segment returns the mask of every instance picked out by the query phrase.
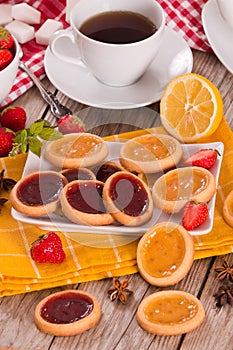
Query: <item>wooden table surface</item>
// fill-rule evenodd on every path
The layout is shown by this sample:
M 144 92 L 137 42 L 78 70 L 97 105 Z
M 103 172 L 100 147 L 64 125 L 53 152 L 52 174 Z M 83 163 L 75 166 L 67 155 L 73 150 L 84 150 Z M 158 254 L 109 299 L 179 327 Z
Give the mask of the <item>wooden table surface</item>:
M 119 349 L 162 350 L 200 350 L 228 350 L 233 349 L 233 336 L 232 329 L 233 309 L 227 304 L 218 314 L 214 308 L 213 294 L 217 289 L 219 284 L 216 280 L 216 274 L 213 269 L 214 264 L 221 264 L 222 257 L 214 257 L 195 261 L 188 275 L 179 283 L 175 284 L 174 289 L 187 291 L 197 296 L 202 302 L 206 311 L 206 319 L 201 327 L 190 333 L 179 336 L 156 336 L 143 331 L 139 326 L 135 318 L 137 307 L 143 298 L 159 289 L 151 286 L 142 279 L 139 274 L 127 276 L 130 282 L 130 287 L 134 292 L 126 305 L 119 303 L 110 303 L 106 293 L 112 284 L 112 279 L 83 283 L 72 287 L 88 291 L 97 296 L 103 311 L 102 319 L 97 326 L 84 334 L 71 337 L 55 337 L 40 332 L 36 327 L 33 320 L 35 306 L 43 298 L 56 291 L 63 290 L 71 286 L 66 286 L 8 297 L 0 298 L 0 349 L 4 347 L 22 350 L 41 350 L 73 349 L 92 350 L 97 349 L 106 350 Z M 143 121 L 138 110 L 131 111 L 126 118 L 124 113 L 114 112 L 106 117 L 104 110 L 97 110 L 84 118 L 87 128 L 102 136 L 114 134 L 140 128 L 147 128 L 159 124 L 159 119 L 154 111 L 158 111 L 158 103 L 155 103 L 143 113 Z M 193 72 L 201 74 L 211 80 L 218 88 L 222 95 L 225 107 L 225 115 L 231 128 L 233 128 L 233 75 L 228 72 L 214 54 L 209 54 L 193 50 L 194 62 Z M 48 107 L 41 98 L 37 89 L 33 87 L 24 95 L 17 100 L 17 104 L 25 108 L 29 117 L 28 124 L 33 120 L 43 117 L 55 121 Z M 69 107 L 75 112 L 83 109 L 84 116 L 86 107 L 70 99 L 58 92 L 58 96 L 61 102 Z M 46 78 L 43 83 L 52 91 L 56 91 Z M 233 263 L 232 253 L 225 256 L 227 261 Z

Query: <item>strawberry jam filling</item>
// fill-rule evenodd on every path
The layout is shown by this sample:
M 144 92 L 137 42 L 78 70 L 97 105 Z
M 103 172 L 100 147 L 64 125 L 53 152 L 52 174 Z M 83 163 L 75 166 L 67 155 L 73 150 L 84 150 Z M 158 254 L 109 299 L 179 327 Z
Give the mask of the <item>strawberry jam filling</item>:
M 102 183 L 98 183 L 91 181 L 85 181 L 81 182 L 74 183 L 67 189 L 66 196 L 67 200 L 72 207 L 77 210 L 85 213 L 92 214 L 101 214 L 106 212 L 103 202 L 102 197 L 103 185 Z
M 119 175 L 114 178 L 111 183 L 110 190 L 110 197 L 113 202 L 118 209 L 128 215 L 135 217 L 143 214 L 146 210 L 148 206 L 149 201 L 147 192 L 139 180 L 135 179 L 131 174 L 123 174 L 119 172 Z
M 50 323 L 61 324 L 66 324 L 75 322 L 84 318 L 88 316 L 92 311 L 94 307 L 93 300 L 89 297 L 81 293 L 76 293 L 68 292 L 61 295 L 52 297 L 44 304 L 41 310 L 40 314 L 42 318 L 46 321 Z
M 39 173 L 31 176 L 26 180 L 22 182 L 18 189 L 17 194 L 19 200 L 29 206 L 44 205 L 57 200 L 58 196 L 64 185 L 64 181 L 58 174 L 54 173 Z
M 66 169 L 63 173 L 63 174 L 69 182 L 76 180 L 93 180 L 93 178 L 89 172 L 85 169 L 83 168 L 79 168 L 81 169 Z
M 97 172 L 96 176 L 97 180 L 104 182 L 106 181 L 108 177 L 109 177 L 113 174 L 121 170 L 118 168 L 112 164 L 105 163 L 107 164 L 102 164 L 98 171 Z

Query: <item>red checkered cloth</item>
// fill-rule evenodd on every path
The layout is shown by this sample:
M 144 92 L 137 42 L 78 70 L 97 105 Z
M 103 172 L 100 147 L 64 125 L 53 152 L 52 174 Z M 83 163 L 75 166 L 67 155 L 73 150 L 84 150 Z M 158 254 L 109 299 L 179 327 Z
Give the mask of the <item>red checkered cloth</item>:
M 181 34 L 191 48 L 209 52 L 212 51 L 209 44 L 203 29 L 201 18 L 201 14 L 203 6 L 209 0 L 157 0 L 161 5 L 165 11 L 166 15 L 166 22 L 169 27 Z M 63 23 L 64 29 L 69 25 L 65 20 L 65 14 L 66 0 L 40 0 L 36 1 L 30 0 L 26 0 L 25 2 L 41 11 L 41 21 L 40 25 L 35 26 L 35 30 L 49 18 L 58 20 Z M 24 54 L 23 59 L 24 63 L 30 68 L 39 79 L 42 79 L 45 75 L 43 59 L 46 47 L 35 43 L 35 38 L 22 46 Z M 11 103 L 30 88 L 33 84 L 30 78 L 23 71 L 19 69 L 15 82 L 10 93 L 0 106 L 1 107 L 5 106 Z M 15 0 L 4 1 L 0 0 L 0 3 L 16 4 L 23 1 Z

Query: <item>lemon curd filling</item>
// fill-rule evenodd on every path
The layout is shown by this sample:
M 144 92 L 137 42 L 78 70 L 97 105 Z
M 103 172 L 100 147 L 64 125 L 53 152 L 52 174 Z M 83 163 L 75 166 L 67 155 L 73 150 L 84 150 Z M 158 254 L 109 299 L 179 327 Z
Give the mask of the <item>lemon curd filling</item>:
M 198 311 L 198 307 L 197 304 L 182 295 L 178 296 L 168 296 L 158 297 L 149 302 L 144 308 L 144 313 L 148 321 L 154 323 L 159 324 L 170 325 L 181 324 L 186 322 L 195 317 Z
M 160 278 L 169 276 L 173 274 L 181 264 L 184 258 L 185 252 L 185 243 L 183 238 L 181 234 L 177 228 L 167 231 L 163 228 L 158 228 L 148 236 L 148 238 L 142 248 L 141 253 L 141 259 L 143 267 L 148 274 L 156 278 Z
M 169 201 L 174 201 L 187 199 L 201 192 L 208 187 L 209 181 L 208 176 L 201 171 L 202 170 L 193 169 L 186 172 L 174 172 L 171 174 L 168 173 L 164 178 L 165 180 L 157 190 L 158 190 L 163 197 L 165 193 L 165 199 Z
M 136 160 L 144 161 L 159 160 L 170 156 L 171 154 L 175 152 L 175 144 L 171 141 L 173 140 L 166 140 L 166 144 L 165 144 L 154 136 L 150 136 L 152 137 L 143 138 L 134 142 L 133 141 L 129 148 L 128 146 L 127 152 L 125 155 L 130 158 Z
M 67 143 L 65 153 L 64 150 L 60 150 L 62 154 L 66 153 L 66 157 L 73 158 L 80 158 L 96 153 L 98 149 L 102 146 L 102 142 L 94 137 L 80 136 L 75 142 L 73 141 Z

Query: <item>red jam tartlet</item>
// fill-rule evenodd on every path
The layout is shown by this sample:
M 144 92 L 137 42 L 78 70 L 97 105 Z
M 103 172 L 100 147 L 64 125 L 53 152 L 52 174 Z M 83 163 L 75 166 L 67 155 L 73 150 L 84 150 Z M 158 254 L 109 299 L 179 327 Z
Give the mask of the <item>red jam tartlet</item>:
M 80 180 L 76 180 L 67 184 L 63 189 L 60 194 L 60 199 L 61 207 L 62 211 L 67 218 L 71 221 L 78 224 L 82 224 L 94 226 L 104 225 L 108 225 L 114 222 L 114 218 L 111 214 L 107 212 L 103 202 L 102 196 L 104 183 L 97 180 L 84 181 Z
M 106 161 L 95 169 L 94 172 L 96 175 L 97 180 L 104 182 L 113 174 L 120 171 L 124 171 L 125 169 L 118 163 L 111 161 Z
M 66 290 L 64 291 L 55 293 L 42 300 L 37 306 L 35 310 L 34 319 L 38 329 L 45 333 L 51 334 L 57 336 L 74 336 L 72 335 L 80 334 L 93 327 L 98 323 L 101 317 L 101 311 L 100 306 L 96 298 L 89 293 L 77 290 Z
M 104 185 L 103 192 L 103 196 L 104 204 L 109 212 L 117 221 L 126 226 L 136 226 L 141 225 L 146 222 L 152 217 L 153 209 L 153 201 L 151 196 L 150 191 L 145 182 L 135 175 L 127 171 L 121 171 L 113 174 L 108 178 Z
M 41 171 L 32 173 L 19 180 L 12 190 L 10 194 L 10 200 L 14 209 L 23 214 L 30 216 L 42 216 L 56 211 L 58 207 L 59 203 L 59 195 L 61 191 L 67 182 L 66 178 L 62 174 L 52 171 Z
M 86 168 L 74 168 L 72 169 L 63 169 L 61 172 L 62 175 L 65 176 L 68 182 L 71 182 L 75 180 L 95 180 L 96 178 L 94 174 L 90 169 Z

